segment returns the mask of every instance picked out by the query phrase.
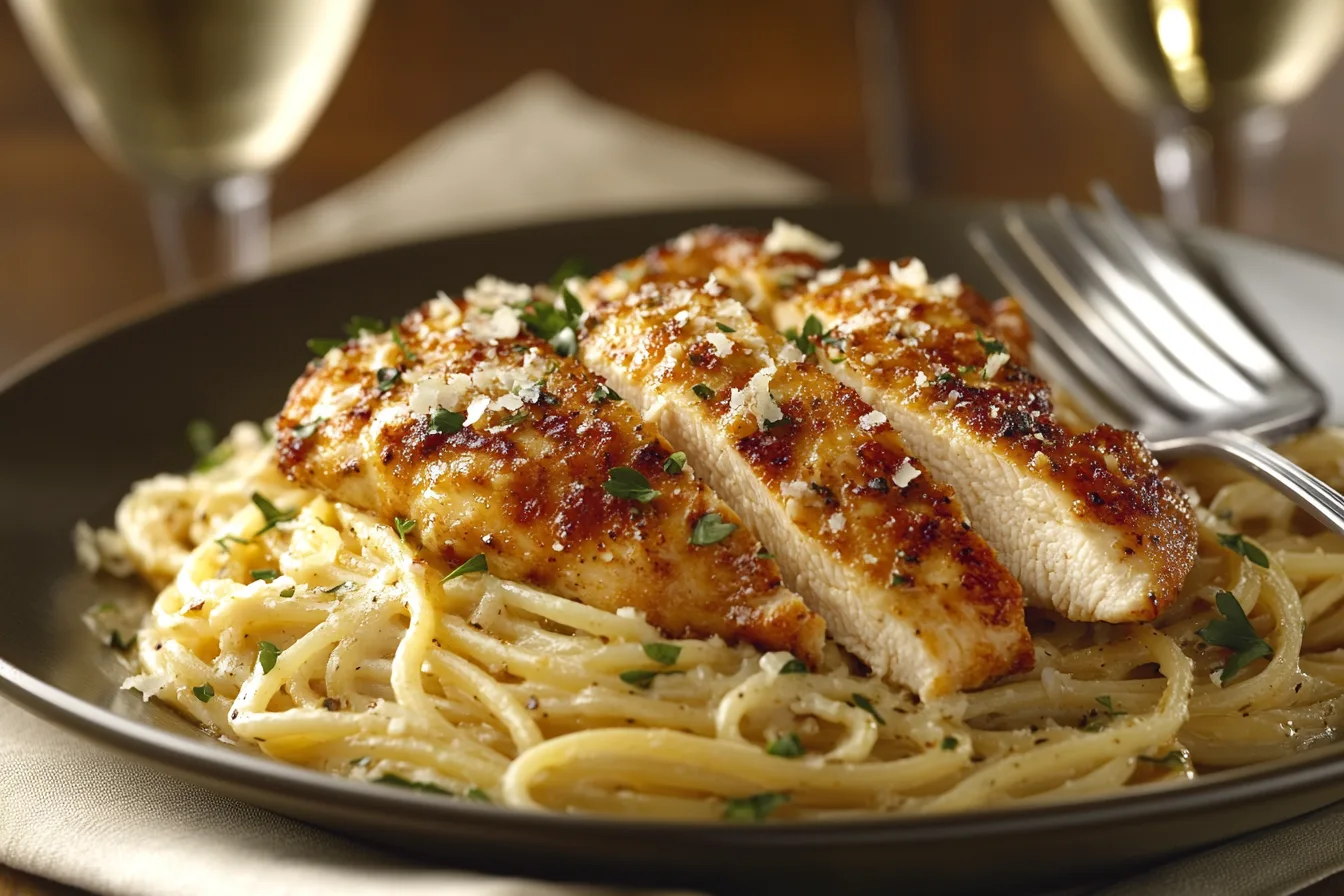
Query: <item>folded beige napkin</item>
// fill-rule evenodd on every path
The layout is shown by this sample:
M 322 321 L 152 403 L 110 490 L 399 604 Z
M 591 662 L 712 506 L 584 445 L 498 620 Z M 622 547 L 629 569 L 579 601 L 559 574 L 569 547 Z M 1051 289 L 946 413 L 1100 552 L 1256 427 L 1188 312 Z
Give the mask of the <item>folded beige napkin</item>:
M 325 896 L 448 894 L 456 896 L 557 896 L 606 891 L 445 870 L 375 850 L 177 780 L 66 733 L 0 699 L 0 863 L 99 893 L 151 896 L 321 893 Z M 536 74 L 433 132 L 365 178 L 278 222 L 274 232 L 277 263 L 283 266 L 384 243 L 454 231 L 615 210 L 753 201 L 783 203 L 820 196 L 820 184 L 766 158 L 645 120 L 587 97 L 554 75 Z M 1103 892 L 1117 896 L 1217 893 L 1221 896 L 1286 895 L 1344 868 L 1344 811 L 1333 808 L 1141 875 Z

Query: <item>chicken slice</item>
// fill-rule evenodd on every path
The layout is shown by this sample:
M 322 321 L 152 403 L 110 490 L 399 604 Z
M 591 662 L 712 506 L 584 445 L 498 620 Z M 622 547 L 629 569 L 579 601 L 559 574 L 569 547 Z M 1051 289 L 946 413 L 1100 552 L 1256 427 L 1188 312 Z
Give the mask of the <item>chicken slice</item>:
M 1057 421 L 1048 386 L 1028 369 L 1024 352 L 966 312 L 966 294 L 930 284 L 922 263 L 908 261 L 866 265 L 800 292 L 794 300 L 801 315 L 816 317 L 833 352 L 844 352 L 844 361 L 827 369 L 884 413 L 934 475 L 950 483 L 965 504 L 971 520 L 1021 582 L 1033 604 L 1053 608 L 1074 620 L 1118 622 L 1151 620 L 1175 599 L 1196 558 L 1197 534 L 1193 514 L 1181 489 L 1165 477 L 1137 434 L 1104 426 L 1076 434 Z
M 1032 646 L 1024 623 L 1021 588 L 967 523 L 958 500 L 912 457 L 882 415 L 807 360 L 798 346 L 758 323 L 719 283 L 698 287 L 645 284 L 624 299 L 599 304 L 589 315 L 580 338 L 580 357 L 662 428 L 720 494 L 762 535 L 790 582 L 825 617 L 831 636 L 880 674 L 929 697 L 977 686 L 1032 665 Z
M 450 568 L 483 553 L 491 573 L 607 610 L 634 607 L 671 638 L 720 636 L 768 650 L 788 651 L 811 665 L 821 657 L 825 623 L 781 583 L 780 570 L 748 528 L 704 483 L 668 462 L 673 450 L 655 426 L 571 358 L 561 358 L 548 344 L 523 333 L 512 303 L 528 301 L 528 292 L 512 293 L 495 281 L 497 307 L 481 310 L 442 298 L 426 304 L 384 335 L 365 335 L 327 353 L 296 382 L 276 426 L 280 466 L 293 480 L 386 520 L 414 519 L 414 535 Z M 711 541 L 693 536 L 708 524 L 722 534 Z M 607 490 L 609 478 L 626 486 Z

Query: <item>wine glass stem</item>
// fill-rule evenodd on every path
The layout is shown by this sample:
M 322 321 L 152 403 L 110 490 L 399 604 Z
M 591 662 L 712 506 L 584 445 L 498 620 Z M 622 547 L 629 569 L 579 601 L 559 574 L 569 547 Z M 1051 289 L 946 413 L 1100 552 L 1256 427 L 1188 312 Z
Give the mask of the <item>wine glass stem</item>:
M 245 173 L 216 181 L 202 187 L 170 183 L 151 186 L 149 190 L 149 209 L 152 228 L 169 295 L 179 296 L 189 291 L 193 284 L 207 277 L 237 279 L 259 275 L 266 269 L 269 259 L 269 210 L 270 182 L 267 174 Z
M 1263 106 L 1221 116 L 1206 115 L 1194 116 L 1177 106 L 1160 109 L 1154 116 L 1154 163 L 1167 219 L 1179 226 L 1190 227 L 1200 224 L 1212 224 L 1260 235 L 1271 235 L 1274 226 L 1276 165 L 1287 130 L 1286 110 L 1277 106 Z

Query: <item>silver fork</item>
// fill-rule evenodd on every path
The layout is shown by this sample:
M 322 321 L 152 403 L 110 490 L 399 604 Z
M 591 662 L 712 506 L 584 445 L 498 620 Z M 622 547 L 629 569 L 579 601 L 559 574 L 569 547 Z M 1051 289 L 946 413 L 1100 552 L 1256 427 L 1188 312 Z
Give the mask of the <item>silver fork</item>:
M 1092 186 L 1101 214 L 1082 214 L 1058 196 L 1048 203 L 1048 217 L 1011 206 L 1004 211 L 1002 228 L 972 225 L 969 240 L 1008 290 L 1021 301 L 1037 330 L 1037 349 L 1046 368 L 1068 385 L 1098 418 L 1141 431 L 1154 455 L 1164 461 L 1191 455 L 1214 455 L 1228 460 L 1277 488 L 1330 529 L 1344 535 L 1344 496 L 1265 445 L 1318 424 L 1328 406 L 1325 394 L 1276 349 L 1258 327 L 1233 311 L 1193 269 L 1174 242 L 1151 236 L 1103 183 Z

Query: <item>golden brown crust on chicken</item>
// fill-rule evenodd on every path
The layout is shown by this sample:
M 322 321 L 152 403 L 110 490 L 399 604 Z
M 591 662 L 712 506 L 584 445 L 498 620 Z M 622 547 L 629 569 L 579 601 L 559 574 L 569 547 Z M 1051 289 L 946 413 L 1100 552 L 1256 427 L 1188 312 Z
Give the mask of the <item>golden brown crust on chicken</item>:
M 635 608 L 671 637 L 721 636 L 771 650 L 788 650 L 811 665 L 820 658 L 825 623 L 783 586 L 776 562 L 758 555 L 759 541 L 709 489 L 686 470 L 674 476 L 662 468 L 672 449 L 628 404 L 602 391 L 600 380 L 544 342 L 518 332 L 517 317 L 507 309 L 494 318 L 469 311 L 463 328 L 463 306 L 440 299 L 407 316 L 396 328 L 404 350 L 386 336 L 365 336 L 331 352 L 298 380 L 276 425 L 281 468 L 294 480 L 392 522 L 395 516 L 418 520 L 414 534 L 450 568 L 482 552 L 492 573 L 604 609 Z M 647 502 L 608 494 L 603 485 L 616 467 L 633 467 L 660 493 Z M 740 527 L 717 544 L 690 544 L 696 522 L 711 512 Z M 461 415 L 455 421 L 441 417 L 444 409 Z
M 833 636 L 876 670 L 929 696 L 975 686 L 1030 666 L 1033 652 L 1024 622 L 1021 588 L 967 523 L 958 500 L 910 457 L 897 433 L 855 393 L 826 375 L 792 343 L 752 319 L 738 302 L 721 297 L 722 285 L 668 287 L 648 282 L 624 299 L 602 304 L 590 315 L 581 339 L 581 357 L 654 417 L 717 489 L 751 522 L 777 556 L 789 580 L 823 613 Z

